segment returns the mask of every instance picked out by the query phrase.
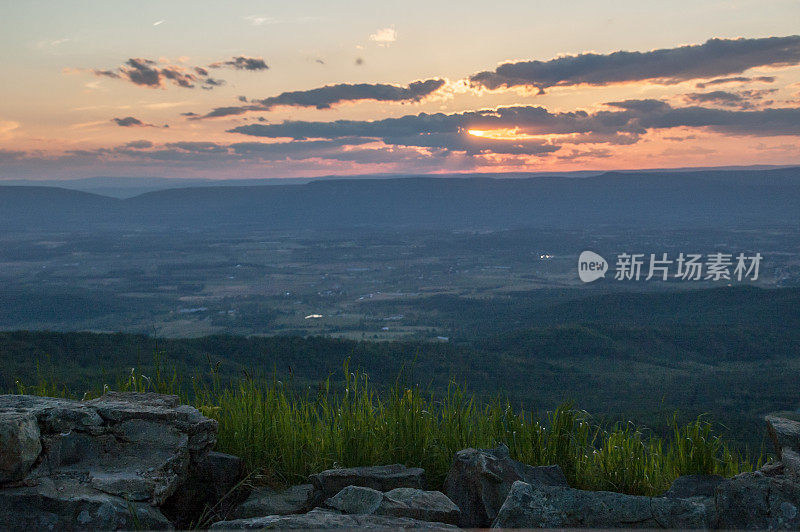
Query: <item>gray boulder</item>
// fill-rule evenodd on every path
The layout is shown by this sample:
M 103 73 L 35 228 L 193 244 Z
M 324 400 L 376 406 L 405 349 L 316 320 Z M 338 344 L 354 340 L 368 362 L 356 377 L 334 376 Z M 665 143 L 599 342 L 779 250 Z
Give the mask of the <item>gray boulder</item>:
M 431 521 L 455 524 L 459 522 L 460 512 L 457 506 L 441 492 L 435 491 L 425 491 L 412 488 L 397 488 L 386 493 L 364 487 L 354 486 L 348 486 L 333 497 L 325 501 L 326 506 L 347 514 L 376 515 L 399 517 L 407 517 L 425 521 Z
M 157 508 L 189 481 L 191 465 L 203 462 L 216 440 L 217 424 L 190 406 L 180 405 L 177 397 L 146 393 L 108 393 L 98 399 L 83 401 L 14 395 L 0 395 L 0 442 L 3 450 L 0 460 L 0 507 L 19 515 L 19 527 L 42 518 L 42 523 L 60 527 L 72 518 L 79 528 L 114 528 L 133 518 L 129 505 L 154 529 L 167 522 Z
M 0 410 L 0 464 L 0 484 L 20 480 L 26 476 L 31 467 L 38 457 L 41 451 L 39 427 L 34 416 L 30 414 L 11 411 L 7 412 Z
M 380 491 L 387 491 L 401 487 L 408 487 L 420 489 L 425 489 L 425 477 L 423 469 L 414 467 L 410 468 L 399 464 L 392 465 L 359 467 L 327 470 L 310 476 L 310 481 L 321 494 L 323 499 L 332 497 L 348 486 L 359 486 L 368 487 Z
M 444 484 L 444 494 L 457 505 L 461 512 L 459 526 L 471 528 L 485 528 L 490 526 L 504 502 L 514 482 L 519 481 L 534 485 L 568 486 L 562 470 L 557 466 L 534 467 L 514 461 L 510 458 L 508 448 L 504 445 L 495 449 L 485 450 L 469 448 L 456 453 Z
M 422 521 L 409 518 L 380 516 L 381 515 L 358 515 L 342 514 L 335 511 L 317 508 L 306 514 L 300 514 L 281 516 L 271 516 L 218 522 L 212 525 L 211 529 L 231 530 L 238 529 L 303 529 L 307 530 L 320 529 L 453 529 L 457 527 L 448 524 Z
M 694 501 L 661 497 L 642 497 L 609 492 L 593 492 L 554 486 L 535 486 L 519 481 L 514 483 L 492 526 L 494 528 L 636 528 L 705 529 L 708 525 L 705 505 Z
M 800 421 L 777 415 L 767 415 L 765 418 L 767 428 L 767 432 L 772 442 L 779 459 L 782 459 L 782 452 L 785 447 L 796 452 L 800 452 Z
M 717 516 L 716 527 L 727 529 L 800 529 L 800 487 L 793 477 L 783 475 L 767 476 L 760 472 L 740 474 L 721 483 L 716 487 L 714 500 Z
M 343 513 L 350 514 L 374 514 L 378 512 L 386 498 L 383 492 L 370 488 L 359 486 L 347 486 L 334 496 L 325 501 L 326 506 Z M 392 501 L 387 502 L 390 506 Z
M 442 522 L 454 524 L 459 524 L 461 511 L 457 505 L 441 492 L 437 491 L 425 491 L 412 488 L 397 488 L 386 493 L 387 499 L 394 501 L 403 505 L 403 509 L 386 515 L 410 517 L 421 520 Z
M 230 514 L 229 519 L 242 519 L 267 516 L 296 514 L 306 512 L 312 508 L 314 499 L 314 487 L 310 484 L 292 486 L 286 490 L 280 491 L 265 487 L 254 488 L 245 501 L 238 505 Z
M 724 477 L 717 475 L 705 475 L 698 474 L 694 475 L 685 475 L 678 478 L 674 481 L 664 496 L 671 498 L 713 497 L 717 486 L 724 481 Z

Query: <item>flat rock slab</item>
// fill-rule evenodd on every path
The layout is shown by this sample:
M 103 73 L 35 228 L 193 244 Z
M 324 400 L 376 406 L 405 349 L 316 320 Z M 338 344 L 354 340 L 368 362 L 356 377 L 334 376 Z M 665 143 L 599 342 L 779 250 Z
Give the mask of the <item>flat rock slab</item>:
M 27 530 L 32 531 L 45 530 L 66 531 L 95 530 L 172 529 L 172 524 L 158 509 L 146 503 L 126 501 L 125 499 L 99 492 L 76 483 L 44 481 L 36 486 L 4 489 L 0 490 L 0 514 L 2 521 L 0 528 L 7 530 Z
M 312 507 L 314 495 L 314 486 L 310 484 L 292 486 L 285 490 L 280 491 L 265 487 L 254 488 L 246 500 L 239 505 L 231 512 L 230 519 L 242 519 L 267 516 L 297 514 L 309 511 Z
M 273 516 L 217 522 L 212 525 L 211 529 L 231 530 L 238 529 L 303 529 L 308 530 L 323 529 L 456 529 L 455 526 L 442 523 L 429 522 L 406 518 L 389 517 L 376 515 L 354 515 L 342 514 L 331 510 L 315 509 L 308 513 L 283 516 Z
M 400 464 L 359 467 L 327 470 L 310 476 L 310 481 L 321 494 L 323 499 L 332 497 L 348 486 L 359 486 L 368 487 L 380 491 L 389 491 L 396 488 L 405 487 L 420 489 L 425 489 L 425 474 L 423 469 L 414 467 L 410 468 Z
M 460 526 L 467 528 L 486 528 L 490 526 L 504 502 L 514 482 L 519 481 L 534 485 L 567 486 L 566 478 L 558 466 L 535 467 L 518 462 L 510 458 L 508 447 L 504 445 L 494 449 L 465 449 L 456 453 L 444 484 L 444 494 L 456 504 L 461 511 Z
M 412 488 L 397 488 L 385 493 L 387 499 L 404 505 L 401 511 L 396 511 L 390 515 L 410 517 L 421 520 L 443 522 L 457 525 L 460 520 L 460 509 L 446 495 L 438 491 L 425 491 Z
M 677 529 L 704 529 L 708 527 L 706 509 L 703 504 L 689 500 L 635 496 L 609 492 L 593 492 L 554 486 L 533 486 L 519 481 L 514 483 L 506 501 L 501 508 L 493 524 L 492 528 L 595 528 L 612 529 L 616 528 Z
M 460 509 L 442 493 L 437 491 L 425 491 L 412 488 L 396 488 L 386 493 L 360 486 L 348 486 L 333 497 L 325 501 L 326 506 L 347 514 L 378 515 L 397 517 L 407 517 L 425 521 L 443 522 L 457 525 L 460 517 Z

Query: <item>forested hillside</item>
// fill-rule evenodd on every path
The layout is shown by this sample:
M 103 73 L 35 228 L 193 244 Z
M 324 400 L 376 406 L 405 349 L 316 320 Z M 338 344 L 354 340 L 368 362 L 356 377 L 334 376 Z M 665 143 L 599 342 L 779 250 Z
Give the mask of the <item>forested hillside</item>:
M 480 396 L 502 394 L 532 410 L 549 410 L 566 399 L 597 415 L 630 419 L 660 428 L 676 409 L 687 419 L 706 412 L 730 428 L 733 441 L 758 447 L 762 432 L 749 430 L 760 425 L 762 414 L 775 410 L 793 410 L 800 406 L 800 330 L 797 326 L 797 290 L 724 289 L 707 291 L 599 296 L 535 307 L 525 317 L 526 327 L 509 328 L 495 302 L 488 301 L 483 314 L 495 318 L 491 335 L 455 338 L 450 342 L 370 342 L 318 337 L 277 336 L 249 337 L 220 335 L 191 339 L 157 339 L 143 335 L 39 332 L 0 332 L 0 387 L 11 390 L 17 381 L 31 386 L 41 379 L 67 386 L 75 396 L 130 375 L 152 375 L 154 351 L 190 389 L 192 378 L 232 380 L 245 376 L 282 379 L 301 388 L 331 378 L 334 385 L 340 380 L 342 364 L 349 359 L 351 368 L 364 370 L 376 386 L 386 388 L 399 378 L 439 393 L 453 380 Z

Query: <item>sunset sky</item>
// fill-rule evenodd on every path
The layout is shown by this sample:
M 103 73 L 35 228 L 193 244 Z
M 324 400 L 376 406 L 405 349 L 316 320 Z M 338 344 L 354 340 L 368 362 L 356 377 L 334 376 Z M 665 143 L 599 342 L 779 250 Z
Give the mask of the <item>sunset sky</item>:
M 800 3 L 796 0 L 699 1 L 621 1 L 365 2 L 50 1 L 4 2 L 0 12 L 0 179 L 45 179 L 102 176 L 145 176 L 227 178 L 316 176 L 337 174 L 555 171 L 800 163 Z

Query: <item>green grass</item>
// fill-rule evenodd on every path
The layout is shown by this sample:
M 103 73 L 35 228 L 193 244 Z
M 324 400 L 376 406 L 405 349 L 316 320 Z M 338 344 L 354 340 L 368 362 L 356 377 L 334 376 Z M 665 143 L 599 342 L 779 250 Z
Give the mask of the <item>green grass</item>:
M 425 468 L 431 488 L 441 487 L 455 451 L 469 447 L 484 448 L 507 444 L 514 459 L 533 465 L 559 464 L 572 487 L 646 495 L 662 494 L 679 475 L 700 473 L 730 476 L 760 466 L 761 459 L 754 462 L 731 450 L 710 421 L 702 417 L 680 426 L 676 416 L 670 421 L 671 433 L 664 439 L 626 422 L 608 426 L 594 421 L 590 415 L 565 403 L 541 419 L 501 398 L 481 403 L 454 383 L 439 397 L 416 386 L 402 386 L 400 378 L 387 392 L 379 393 L 371 384 L 367 375 L 344 366 L 344 384 L 334 388 L 329 378 L 314 388 L 302 388 L 277 379 L 257 379 L 247 375 L 232 384 L 222 384 L 214 367 L 206 377 L 195 376 L 187 386 L 174 366 L 170 371 L 158 354 L 153 375 L 140 375 L 134 368 L 112 388 L 122 391 L 152 391 L 177 395 L 219 422 L 217 450 L 242 457 L 249 470 L 265 482 L 284 485 L 305 482 L 309 474 L 335 467 L 398 463 Z M 69 396 L 70 391 L 42 377 L 34 387 L 17 386 L 18 393 Z M 112 387 L 104 385 L 84 394 L 84 398 L 95 396 Z

